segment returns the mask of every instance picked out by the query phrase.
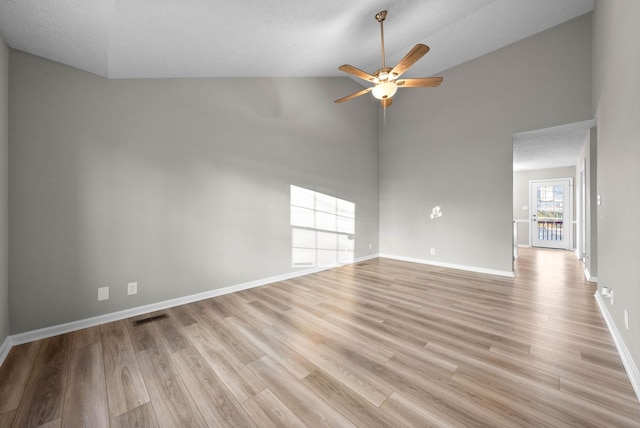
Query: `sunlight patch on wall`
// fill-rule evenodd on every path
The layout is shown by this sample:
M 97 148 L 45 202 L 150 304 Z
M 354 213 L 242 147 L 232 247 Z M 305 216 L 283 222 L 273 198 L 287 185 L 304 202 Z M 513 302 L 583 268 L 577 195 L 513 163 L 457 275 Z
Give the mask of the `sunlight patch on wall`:
M 430 219 L 434 219 L 442 217 L 442 211 L 441 206 L 437 205 L 438 206 L 433 207 L 431 212 L 430 215 Z
M 355 241 L 355 203 L 303 188 L 291 185 L 290 214 L 290 223 L 292 227 L 292 267 L 319 267 L 350 263 L 354 261 Z

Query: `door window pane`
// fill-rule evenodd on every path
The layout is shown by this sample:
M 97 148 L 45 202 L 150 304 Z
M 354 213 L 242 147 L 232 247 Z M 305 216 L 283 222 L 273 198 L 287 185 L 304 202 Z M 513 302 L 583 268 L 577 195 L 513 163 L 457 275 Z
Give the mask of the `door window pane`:
M 539 186 L 537 192 L 537 209 L 538 239 L 545 241 L 560 241 L 564 239 L 563 208 L 564 195 L 563 192 L 563 186 Z

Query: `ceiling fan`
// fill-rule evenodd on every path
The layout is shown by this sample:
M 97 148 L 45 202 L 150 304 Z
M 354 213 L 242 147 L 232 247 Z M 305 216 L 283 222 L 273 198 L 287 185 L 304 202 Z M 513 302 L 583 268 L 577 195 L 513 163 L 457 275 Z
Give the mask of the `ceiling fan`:
M 341 103 L 365 94 L 371 92 L 373 96 L 381 101 L 381 105 L 385 108 L 392 104 L 392 98 L 398 88 L 407 87 L 437 87 L 443 82 L 443 77 L 412 78 L 408 79 L 398 79 L 403 73 L 429 51 L 429 47 L 423 44 L 416 44 L 400 61 L 396 66 L 392 68 L 386 67 L 385 60 L 384 38 L 383 23 L 386 18 L 387 11 L 383 10 L 375 15 L 376 20 L 380 23 L 381 39 L 382 67 L 372 74 L 366 72 L 347 64 L 340 66 L 339 70 L 375 84 L 373 86 L 339 99 L 334 102 Z

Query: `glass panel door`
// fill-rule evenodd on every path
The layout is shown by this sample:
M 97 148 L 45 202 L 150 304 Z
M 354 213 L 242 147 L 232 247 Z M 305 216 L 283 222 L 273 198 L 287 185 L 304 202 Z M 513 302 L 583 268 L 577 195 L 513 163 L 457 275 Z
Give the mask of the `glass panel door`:
M 548 181 L 534 181 L 530 183 L 531 206 L 532 210 L 531 221 L 531 245 L 539 247 L 571 249 L 572 222 L 571 207 L 572 200 L 570 179 Z

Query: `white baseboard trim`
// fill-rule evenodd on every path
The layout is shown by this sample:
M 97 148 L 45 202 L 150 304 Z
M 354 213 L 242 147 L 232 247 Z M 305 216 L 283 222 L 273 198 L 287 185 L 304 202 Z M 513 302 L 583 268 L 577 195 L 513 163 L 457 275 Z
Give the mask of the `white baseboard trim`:
M 12 346 L 23 344 L 95 326 L 173 307 L 240 291 L 262 286 L 335 268 L 361 262 L 379 257 L 378 253 L 354 259 L 353 263 L 306 269 L 235 285 L 212 290 L 196 294 L 128 309 L 62 324 L 8 336 L 0 348 L 0 365 L 2 364 Z
M 598 278 L 593 276 L 592 277 L 590 273 L 587 268 L 586 270 L 585 268 L 584 272 L 585 276 L 587 280 L 587 281 L 591 282 L 596 283 L 598 282 Z
M 7 336 L 0 347 L 0 367 L 6 358 L 12 346 L 11 336 Z
M 594 296 L 607 325 L 622 361 L 629 379 L 639 401 L 640 401 L 640 372 L 629 351 L 605 303 L 600 294 L 597 291 Z
M 468 271 L 472 272 L 513 278 L 516 274 L 512 271 L 505 271 L 476 267 L 461 265 L 447 263 L 429 260 L 386 254 L 380 254 L 380 257 L 385 258 L 416 263 L 430 265 L 447 268 Z

